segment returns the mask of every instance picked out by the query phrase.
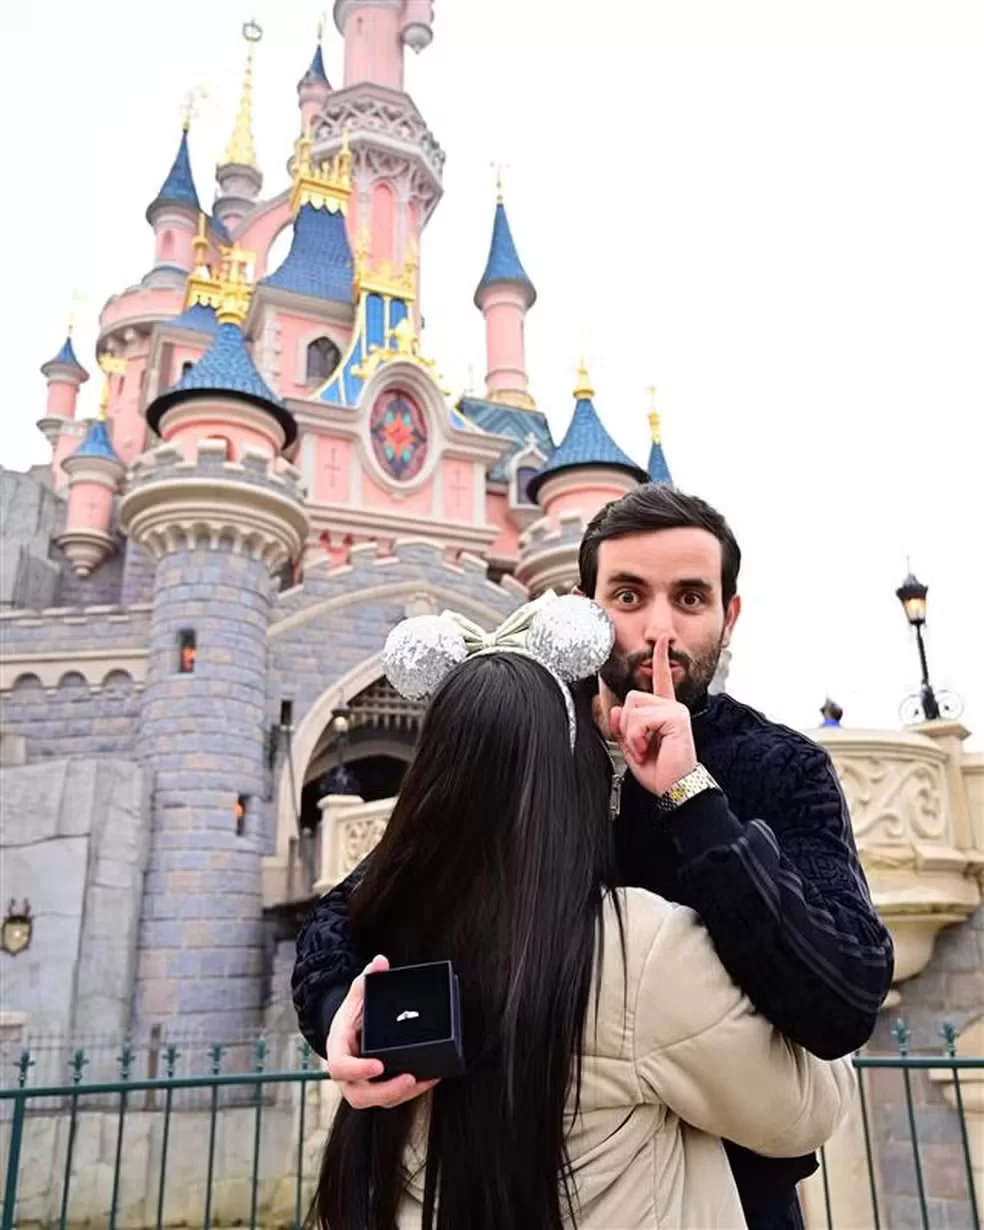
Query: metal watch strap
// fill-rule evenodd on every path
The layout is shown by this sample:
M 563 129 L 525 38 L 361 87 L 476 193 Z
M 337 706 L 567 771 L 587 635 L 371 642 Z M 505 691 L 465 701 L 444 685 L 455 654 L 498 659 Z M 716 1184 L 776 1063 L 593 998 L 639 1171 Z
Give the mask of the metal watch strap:
M 696 768 L 673 784 L 667 791 L 655 797 L 657 810 L 663 814 L 672 813 L 684 803 L 699 794 L 709 790 L 720 790 L 718 784 L 703 765 L 698 764 Z

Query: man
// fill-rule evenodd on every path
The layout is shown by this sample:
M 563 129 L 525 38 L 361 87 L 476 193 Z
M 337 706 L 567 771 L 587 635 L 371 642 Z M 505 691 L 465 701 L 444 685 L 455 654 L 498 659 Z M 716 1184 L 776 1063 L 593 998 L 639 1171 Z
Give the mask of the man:
M 692 908 L 701 916 L 725 966 L 760 1011 L 787 1036 L 823 1059 L 845 1055 L 867 1042 L 893 977 L 892 941 L 872 906 L 856 852 L 846 803 L 826 753 L 807 738 L 724 696 L 707 692 L 741 610 L 737 584 L 741 552 L 724 518 L 703 501 L 661 485 L 647 485 L 600 510 L 585 532 L 579 559 L 581 590 L 608 611 L 616 630 L 615 649 L 598 685 L 594 712 L 612 753 L 612 812 L 624 883 L 641 886 Z M 406 1076 L 370 1084 L 382 1065 L 358 1058 L 357 1022 L 361 979 L 337 1012 L 361 964 L 347 932 L 346 901 L 356 874 L 318 903 L 300 935 L 293 985 L 301 1030 L 321 1054 L 345 1097 L 355 1106 L 388 1106 L 418 1095 L 427 1087 Z M 803 1226 L 794 1186 L 817 1167 L 815 1158 L 765 1159 L 726 1143 L 750 1230 L 793 1230 Z M 653 682 L 669 661 L 675 696 L 654 694 Z

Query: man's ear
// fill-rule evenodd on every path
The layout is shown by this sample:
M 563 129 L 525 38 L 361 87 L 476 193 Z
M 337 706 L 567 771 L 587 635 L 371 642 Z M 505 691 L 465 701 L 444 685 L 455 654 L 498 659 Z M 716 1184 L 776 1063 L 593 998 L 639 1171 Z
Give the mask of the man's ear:
M 740 596 L 736 594 L 730 601 L 727 607 L 724 628 L 722 638 L 722 646 L 727 648 L 730 644 L 735 625 L 741 612 L 741 600 Z

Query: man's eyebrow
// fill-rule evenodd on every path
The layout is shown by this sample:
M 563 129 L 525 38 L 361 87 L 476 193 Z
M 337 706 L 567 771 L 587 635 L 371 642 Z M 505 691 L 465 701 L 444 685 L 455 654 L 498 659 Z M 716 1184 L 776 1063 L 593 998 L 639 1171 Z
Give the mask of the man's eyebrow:
M 685 589 L 696 590 L 707 593 L 713 592 L 714 587 L 713 582 L 701 577 L 687 578 L 680 579 L 674 582 L 674 586 L 679 589 Z
M 648 584 L 645 579 L 635 574 L 625 571 L 614 572 L 606 581 L 605 586 L 609 589 L 616 585 L 631 585 L 640 588 L 645 588 Z

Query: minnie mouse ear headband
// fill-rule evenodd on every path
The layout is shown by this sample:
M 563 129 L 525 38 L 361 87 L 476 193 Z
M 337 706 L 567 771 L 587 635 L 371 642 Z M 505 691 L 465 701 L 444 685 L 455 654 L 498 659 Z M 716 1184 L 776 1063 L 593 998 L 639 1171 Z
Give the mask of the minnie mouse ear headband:
M 546 669 L 559 685 L 567 708 L 572 749 L 576 739 L 576 721 L 573 701 L 566 684 L 596 674 L 609 658 L 614 641 L 614 628 L 607 614 L 592 600 L 577 595 L 558 596 L 550 590 L 540 598 L 519 608 L 494 630 L 488 633 L 464 616 L 452 611 L 406 618 L 390 632 L 383 651 L 383 664 L 388 681 L 405 699 L 420 700 L 432 695 L 449 672 L 470 657 L 508 651 L 533 659 Z

